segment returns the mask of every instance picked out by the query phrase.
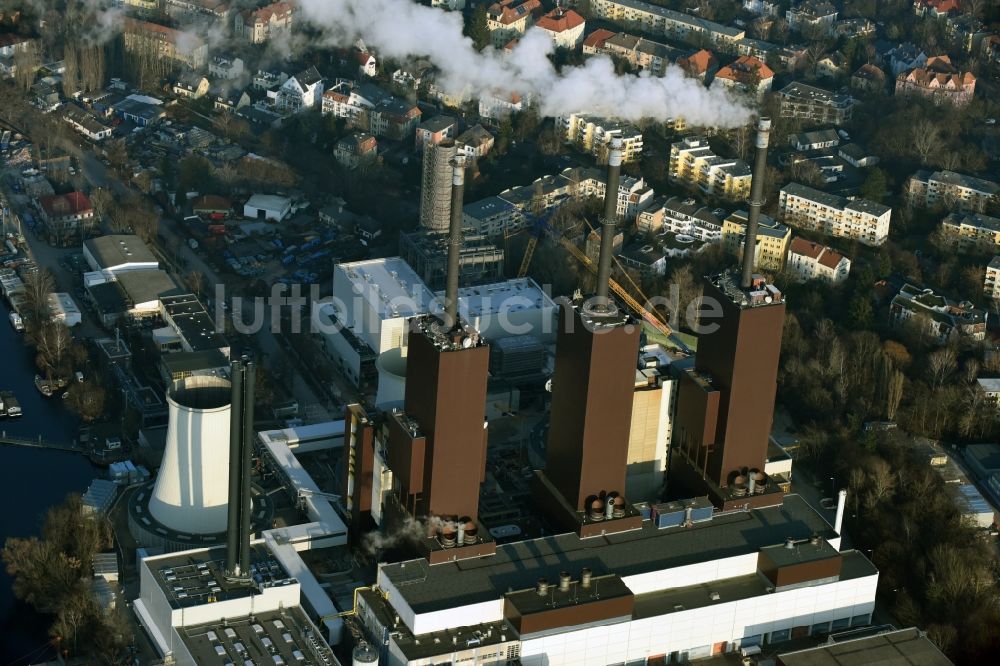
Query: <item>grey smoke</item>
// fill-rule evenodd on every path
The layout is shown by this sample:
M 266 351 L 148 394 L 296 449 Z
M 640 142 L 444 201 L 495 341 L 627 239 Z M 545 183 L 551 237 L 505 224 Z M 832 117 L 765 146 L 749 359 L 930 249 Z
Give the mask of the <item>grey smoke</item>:
M 462 35 L 462 15 L 416 4 L 411 0 L 300 0 L 300 16 L 321 30 L 326 45 L 345 46 L 361 37 L 382 56 L 398 60 L 425 56 L 441 71 L 439 82 L 451 93 L 467 93 L 474 97 L 520 93 L 538 100 L 542 115 L 557 116 L 585 112 L 635 121 L 644 118 L 666 119 L 682 117 L 691 125 L 734 127 L 747 123 L 752 111 L 721 87 L 706 88 L 699 80 L 688 78 L 680 68 L 670 65 L 662 78 L 645 75 L 616 76 L 611 59 L 603 56 L 591 57 L 583 66 L 563 68 L 560 74 L 546 57 L 554 48 L 544 31 L 531 28 L 509 55 L 489 48 L 477 53 L 470 39 Z

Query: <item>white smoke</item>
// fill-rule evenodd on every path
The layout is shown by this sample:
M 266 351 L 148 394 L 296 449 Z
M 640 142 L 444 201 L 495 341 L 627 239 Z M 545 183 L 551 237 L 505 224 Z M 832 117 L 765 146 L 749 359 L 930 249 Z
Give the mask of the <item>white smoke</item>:
M 643 75 L 616 76 L 612 61 L 603 55 L 590 58 L 582 67 L 563 67 L 560 74 L 547 57 L 555 48 L 544 31 L 531 28 L 509 55 L 490 48 L 478 53 L 470 39 L 462 34 L 462 15 L 416 4 L 411 0 L 299 0 L 300 16 L 318 28 L 326 45 L 349 45 L 360 37 L 378 50 L 380 56 L 400 60 L 423 56 L 429 58 L 442 74 L 439 83 L 450 92 L 471 92 L 473 96 L 523 94 L 539 100 L 542 115 L 559 116 L 582 111 L 626 120 L 683 118 L 692 125 L 732 127 L 746 124 L 752 111 L 719 86 L 708 90 L 700 81 L 686 77 L 681 69 L 672 65 L 662 77 Z
M 391 532 L 383 532 L 375 531 L 366 533 L 362 540 L 361 547 L 363 551 L 370 556 L 374 556 L 387 549 L 406 544 L 416 544 L 426 537 L 429 529 L 429 524 L 408 516 L 404 521 Z M 431 524 L 438 519 L 431 518 Z

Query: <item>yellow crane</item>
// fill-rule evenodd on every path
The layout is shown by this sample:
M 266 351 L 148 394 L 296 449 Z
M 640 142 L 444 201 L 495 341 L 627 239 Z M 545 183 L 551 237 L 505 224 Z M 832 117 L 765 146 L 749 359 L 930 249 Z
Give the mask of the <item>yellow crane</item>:
M 592 260 L 571 241 L 567 239 L 554 230 L 542 219 L 537 219 L 535 227 L 536 231 L 529 238 L 517 276 L 521 278 L 525 277 L 530 266 L 533 255 L 540 237 L 546 230 L 573 256 L 585 266 L 593 274 L 597 275 L 597 267 Z M 669 336 L 673 331 L 660 315 L 646 308 L 614 279 L 609 279 L 609 287 L 625 304 L 629 308 L 664 336 Z M 630 283 L 635 292 L 645 303 L 649 301 L 638 286 L 619 263 L 619 267 Z

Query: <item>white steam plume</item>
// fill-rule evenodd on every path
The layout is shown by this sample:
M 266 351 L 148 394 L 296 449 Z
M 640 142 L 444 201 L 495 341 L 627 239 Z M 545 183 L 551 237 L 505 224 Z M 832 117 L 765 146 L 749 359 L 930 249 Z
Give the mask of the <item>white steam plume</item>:
M 671 65 L 663 77 L 643 75 L 616 76 L 611 59 L 603 56 L 592 57 L 581 67 L 564 67 L 560 74 L 546 57 L 555 48 L 546 34 L 538 29 L 529 30 L 510 54 L 504 55 L 491 48 L 477 53 L 471 40 L 463 35 L 461 15 L 420 5 L 410 0 L 300 0 L 300 15 L 322 31 L 324 41 L 331 45 L 347 45 L 359 38 L 376 47 L 381 56 L 401 60 L 418 56 L 428 57 L 441 73 L 440 83 L 451 92 L 470 92 L 473 96 L 527 94 L 538 100 L 542 115 L 559 116 L 582 111 L 626 120 L 683 118 L 690 124 L 707 126 L 732 127 L 746 124 L 752 111 L 721 88 L 706 89 L 700 81 L 686 77 L 680 68 Z

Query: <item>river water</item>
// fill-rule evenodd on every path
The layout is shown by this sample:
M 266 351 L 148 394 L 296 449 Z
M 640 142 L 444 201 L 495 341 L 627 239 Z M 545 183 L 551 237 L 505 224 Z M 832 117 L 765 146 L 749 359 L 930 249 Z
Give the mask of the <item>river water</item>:
M 73 453 L 0 445 L 0 542 L 11 536 L 24 537 L 39 534 L 47 508 L 59 503 L 71 492 L 83 493 L 93 478 L 101 476 L 103 471 L 93 466 L 85 456 Z M 0 419 L 0 430 L 16 436 L 41 437 L 55 441 L 70 441 L 75 437 L 78 422 L 63 406 L 59 399 L 45 399 L 34 387 L 35 368 L 32 356 L 23 343 L 22 334 L 16 333 L 10 325 L 7 304 L 0 301 L 0 389 L 14 391 L 25 414 L 19 419 Z M 44 660 L 46 655 L 48 619 L 35 614 L 29 607 L 13 598 L 10 577 L 0 568 L 0 664 L 21 666 Z

